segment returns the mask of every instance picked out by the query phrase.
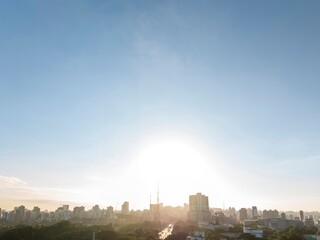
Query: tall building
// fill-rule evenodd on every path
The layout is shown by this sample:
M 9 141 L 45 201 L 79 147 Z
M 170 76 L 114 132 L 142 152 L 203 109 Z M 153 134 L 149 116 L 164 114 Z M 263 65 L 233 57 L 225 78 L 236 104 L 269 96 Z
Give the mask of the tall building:
M 248 219 L 248 213 L 246 208 L 241 208 L 238 212 L 238 219 L 241 224 L 243 221 Z
M 253 213 L 252 208 L 247 208 L 247 219 L 253 219 Z
M 299 212 L 300 216 L 300 220 L 303 221 L 304 221 L 304 213 L 301 209 Z
M 100 205 L 96 205 L 92 207 L 92 218 L 97 219 L 101 218 L 102 212 L 99 206 Z
M 30 217 L 32 221 L 34 221 L 40 219 L 40 213 L 41 215 L 40 208 L 36 206 L 35 206 L 31 212 L 31 216 Z
M 192 221 L 201 222 L 210 222 L 211 220 L 211 214 L 209 210 L 209 204 L 208 197 L 199 193 L 195 194 L 197 195 L 190 195 L 189 198 L 189 206 L 188 219 Z
M 258 211 L 256 206 L 252 206 L 252 218 L 254 219 L 258 219 Z
M 83 206 L 79 206 L 81 207 L 74 207 L 73 212 L 73 217 L 78 219 L 80 218 L 84 218 L 85 214 L 85 207 Z
M 25 206 L 21 205 L 22 206 L 19 206 L 17 214 L 17 217 L 18 221 L 24 221 L 26 211 Z
M 122 214 L 127 215 L 129 214 L 129 202 L 125 201 L 122 205 Z
M 108 206 L 106 212 L 106 218 L 109 219 L 109 220 L 113 218 L 114 210 L 112 206 Z

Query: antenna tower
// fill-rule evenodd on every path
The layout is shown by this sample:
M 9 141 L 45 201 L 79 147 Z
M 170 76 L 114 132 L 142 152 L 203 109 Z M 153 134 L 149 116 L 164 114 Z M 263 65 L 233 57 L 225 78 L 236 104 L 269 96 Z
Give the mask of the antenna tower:
M 160 201 L 159 200 L 159 183 L 158 181 L 157 192 L 157 202 L 158 206 Z

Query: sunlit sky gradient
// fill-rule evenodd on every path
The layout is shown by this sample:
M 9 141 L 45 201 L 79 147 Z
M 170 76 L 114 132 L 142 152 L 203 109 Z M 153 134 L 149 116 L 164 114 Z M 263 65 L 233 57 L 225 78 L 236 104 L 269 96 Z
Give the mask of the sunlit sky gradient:
M 104 207 L 111 205 L 119 209 L 123 201 L 130 201 L 130 208 L 147 208 L 150 200 L 155 201 L 158 181 L 160 186 L 160 199 L 164 204 L 181 205 L 188 201 L 188 195 L 200 191 L 209 196 L 210 207 L 233 206 L 237 208 L 255 205 L 260 209 L 297 210 L 320 210 L 319 176 L 320 164 L 320 1 L 315 1 L 121 1 L 26 1 L 2 0 L 0 7 L 0 207 L 9 208 L 18 202 L 29 204 L 53 201 L 53 206 L 66 202 L 89 204 L 97 203 Z

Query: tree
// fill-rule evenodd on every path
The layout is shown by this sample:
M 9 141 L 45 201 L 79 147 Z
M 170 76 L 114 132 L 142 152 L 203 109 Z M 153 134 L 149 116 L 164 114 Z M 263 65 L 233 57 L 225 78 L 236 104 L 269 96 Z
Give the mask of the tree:
M 188 235 L 186 232 L 179 232 L 168 236 L 166 239 L 167 240 L 185 240 Z
M 241 234 L 239 238 L 245 240 L 256 240 L 257 238 L 253 235 L 248 233 L 245 233 Z
M 102 240 L 115 240 L 119 238 L 119 234 L 116 232 L 112 230 L 108 230 L 106 231 L 102 231 L 96 234 L 97 239 Z
M 304 228 L 296 228 L 291 226 L 287 228 L 278 232 L 277 240 L 304 240 L 303 235 Z

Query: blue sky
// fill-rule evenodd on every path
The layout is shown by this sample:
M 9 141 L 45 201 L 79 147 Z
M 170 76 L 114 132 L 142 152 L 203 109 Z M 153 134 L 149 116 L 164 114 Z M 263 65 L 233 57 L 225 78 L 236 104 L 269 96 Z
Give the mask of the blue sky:
M 0 160 L 0 190 L 5 199 L 45 199 L 81 202 L 85 193 L 97 185 L 91 199 L 84 199 L 87 203 L 114 204 L 127 200 L 142 208 L 148 205 L 150 190 L 140 186 L 140 198 L 128 190 L 131 180 L 122 174 L 134 162 L 135 154 L 159 140 L 167 142 L 171 139 L 199 143 L 212 174 L 220 177 L 213 183 L 198 189 L 208 195 L 212 206 L 222 207 L 222 202 L 234 207 L 248 207 L 255 205 L 262 208 L 319 209 L 320 194 L 316 191 L 320 156 L 319 121 L 320 57 L 319 1 L 20 1 L 0 1 Z M 172 201 L 167 185 L 162 191 L 164 204 L 183 204 L 196 189 L 191 188 Z M 211 183 L 212 177 L 209 172 L 204 180 Z M 188 181 L 179 180 L 179 185 L 188 185 Z

